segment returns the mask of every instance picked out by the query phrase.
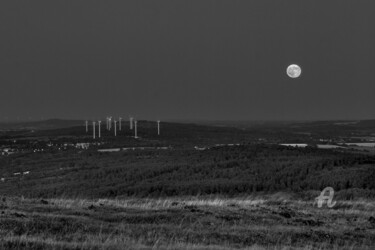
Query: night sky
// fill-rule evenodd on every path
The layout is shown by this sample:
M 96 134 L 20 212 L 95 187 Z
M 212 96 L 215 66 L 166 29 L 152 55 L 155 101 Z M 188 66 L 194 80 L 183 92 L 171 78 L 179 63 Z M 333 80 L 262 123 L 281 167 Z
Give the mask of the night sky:
M 375 0 L 318 0 L 310 1 L 292 0 L 202 1 L 198 0 L 102 1 L 87 0 L 83 1 L 9 1 L 0 1 L 0 120 L 49 117 L 93 119 L 110 115 L 127 117 L 130 113 L 139 119 L 268 120 L 363 119 L 375 118 Z M 303 73 L 299 79 L 291 79 L 286 74 L 286 67 L 291 63 L 300 64 Z

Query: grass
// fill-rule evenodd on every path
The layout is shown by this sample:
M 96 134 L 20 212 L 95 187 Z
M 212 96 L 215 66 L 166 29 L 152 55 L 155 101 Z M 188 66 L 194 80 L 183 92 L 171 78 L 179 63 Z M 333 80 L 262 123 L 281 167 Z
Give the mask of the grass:
M 349 201 L 337 201 L 337 206 L 332 209 L 315 207 L 312 201 L 294 200 L 284 194 L 279 195 L 239 197 L 235 198 L 215 197 L 184 197 L 152 199 L 129 198 L 107 199 L 71 199 L 57 198 L 45 200 L 33 199 L 24 199 L 16 197 L 4 197 L 0 203 L 0 248 L 13 249 L 371 249 L 375 244 L 375 202 L 367 200 Z

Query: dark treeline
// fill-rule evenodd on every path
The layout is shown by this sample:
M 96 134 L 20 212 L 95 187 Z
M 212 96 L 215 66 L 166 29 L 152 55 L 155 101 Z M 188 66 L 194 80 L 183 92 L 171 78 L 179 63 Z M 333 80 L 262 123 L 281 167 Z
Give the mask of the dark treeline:
M 0 174 L 6 178 L 5 182 L 0 182 L 0 194 L 7 195 L 22 195 L 32 197 L 53 197 L 57 196 L 80 197 L 100 197 L 133 196 L 144 197 L 153 196 L 196 195 L 214 194 L 235 195 L 257 192 L 271 192 L 284 191 L 301 192 L 311 190 L 321 190 L 327 186 L 333 187 L 336 191 L 345 190 L 361 190 L 372 193 L 375 189 L 375 157 L 370 155 L 336 152 L 332 150 L 325 150 L 309 147 L 303 148 L 263 145 L 247 145 L 243 146 L 229 146 L 213 148 L 202 151 L 191 150 L 127 151 L 111 153 L 83 152 L 79 154 L 72 152 L 64 152 L 57 154 L 26 154 L 22 156 L 2 158 L 0 163 L 2 166 Z M 13 176 L 13 172 L 31 171 L 29 175 Z

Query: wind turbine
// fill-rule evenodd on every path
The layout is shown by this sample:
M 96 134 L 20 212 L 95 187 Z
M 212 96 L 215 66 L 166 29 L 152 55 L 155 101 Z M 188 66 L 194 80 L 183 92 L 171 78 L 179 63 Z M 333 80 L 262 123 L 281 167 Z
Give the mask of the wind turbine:
M 122 127 L 121 123 L 122 119 L 122 117 L 119 117 L 119 131 L 121 131 Z
M 114 135 L 117 136 L 117 125 L 116 127 L 117 122 L 118 121 L 114 120 Z
M 160 120 L 158 120 L 157 123 L 157 127 L 158 135 L 160 135 Z
M 112 121 L 112 117 L 109 117 L 109 132 L 111 130 L 112 124 L 111 125 Z
M 133 128 L 133 119 L 135 118 L 131 117 L 129 118 L 130 126 L 130 130 L 134 129 Z
M 98 124 L 98 138 L 101 138 L 101 122 L 99 119 Z
M 96 122 L 94 121 L 92 122 L 93 126 L 93 139 L 95 139 L 95 128 Z
M 134 138 L 138 138 L 137 133 L 137 120 L 134 121 L 135 134 Z

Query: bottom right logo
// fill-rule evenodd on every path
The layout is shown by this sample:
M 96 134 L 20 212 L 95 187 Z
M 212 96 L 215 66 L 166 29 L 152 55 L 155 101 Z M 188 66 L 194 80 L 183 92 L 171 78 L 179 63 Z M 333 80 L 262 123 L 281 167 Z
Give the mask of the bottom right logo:
M 337 201 L 332 202 L 334 194 L 334 189 L 331 187 L 327 187 L 323 189 L 323 190 L 319 196 L 315 198 L 315 202 L 317 202 L 318 209 L 319 208 L 321 208 L 324 203 L 324 201 L 327 201 L 327 207 L 331 208 L 335 206 L 336 202 Z M 325 194 L 328 192 L 328 195 Z

